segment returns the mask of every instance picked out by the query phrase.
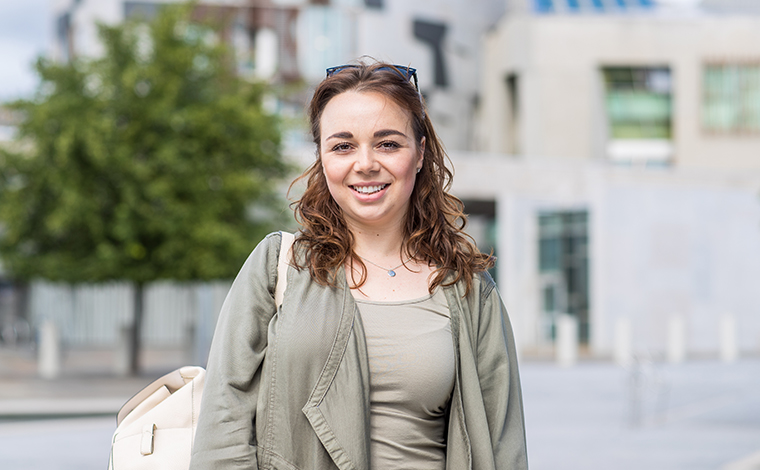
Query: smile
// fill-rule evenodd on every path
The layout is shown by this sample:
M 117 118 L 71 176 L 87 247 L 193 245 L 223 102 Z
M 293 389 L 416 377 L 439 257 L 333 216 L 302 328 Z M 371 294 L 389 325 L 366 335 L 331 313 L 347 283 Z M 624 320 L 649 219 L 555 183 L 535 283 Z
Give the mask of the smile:
M 384 185 L 364 186 L 350 186 L 353 190 L 362 194 L 372 194 L 378 192 L 383 189 L 390 185 L 388 184 L 382 184 Z

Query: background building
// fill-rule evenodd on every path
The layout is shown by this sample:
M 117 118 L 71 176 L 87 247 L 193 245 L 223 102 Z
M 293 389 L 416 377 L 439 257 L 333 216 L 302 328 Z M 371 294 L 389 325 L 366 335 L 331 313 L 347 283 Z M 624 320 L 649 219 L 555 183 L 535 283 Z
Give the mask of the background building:
M 737 341 L 741 351 L 757 351 L 760 344 L 759 304 L 751 286 L 760 275 L 760 17 L 738 9 L 738 2 L 572 1 L 517 1 L 485 39 L 481 83 L 482 96 L 478 121 L 477 154 L 456 155 L 457 179 L 455 189 L 463 198 L 495 202 L 496 242 L 503 262 L 499 264 L 499 282 L 516 321 L 523 349 L 537 351 L 551 349 L 558 316 L 567 312 L 579 321 L 579 341 L 594 355 L 608 356 L 631 333 L 635 353 L 662 356 L 680 334 L 684 335 L 683 349 L 690 354 L 718 354 L 722 329 L 735 320 L 739 324 Z

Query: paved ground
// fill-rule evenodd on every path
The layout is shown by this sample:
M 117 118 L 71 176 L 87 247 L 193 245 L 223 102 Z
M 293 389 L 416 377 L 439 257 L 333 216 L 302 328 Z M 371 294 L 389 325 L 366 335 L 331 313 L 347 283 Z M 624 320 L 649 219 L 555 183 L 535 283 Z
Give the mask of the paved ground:
M 756 454 L 760 449 L 760 360 L 754 359 L 728 365 L 711 361 L 690 362 L 680 365 L 647 365 L 626 370 L 610 364 L 586 363 L 565 370 L 551 364 L 523 363 L 522 377 L 531 470 L 614 469 L 680 470 L 723 469 L 730 463 L 749 459 L 735 470 L 760 469 L 760 459 Z
M 760 470 L 760 359 L 754 358 L 727 365 L 714 361 L 695 361 L 676 366 L 651 364 L 625 369 L 606 363 L 588 362 L 566 369 L 544 362 L 522 361 L 522 377 L 531 470 L 708 470 Z M 35 380 L 33 357 L 24 353 L 0 351 L 0 470 L 101 470 L 106 468 L 111 435 L 115 426 L 114 415 L 120 404 L 155 376 L 182 363 L 182 352 L 154 351 L 146 355 L 150 366 L 143 377 L 119 380 L 110 374 L 108 353 L 94 351 L 68 354 L 62 378 L 54 381 Z M 91 414 L 87 417 L 71 417 L 80 414 Z

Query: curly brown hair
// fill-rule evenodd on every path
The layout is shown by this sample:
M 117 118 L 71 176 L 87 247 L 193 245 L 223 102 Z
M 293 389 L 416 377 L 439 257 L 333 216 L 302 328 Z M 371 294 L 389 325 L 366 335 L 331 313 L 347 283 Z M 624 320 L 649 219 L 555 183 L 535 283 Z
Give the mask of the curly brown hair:
M 466 221 L 462 201 L 448 193 L 453 173 L 445 166 L 446 154 L 427 114 L 420 94 L 404 72 L 390 64 L 379 62 L 348 67 L 328 77 L 317 86 L 309 107 L 309 118 L 313 140 L 316 145 L 316 161 L 290 185 L 306 178 L 307 186 L 301 198 L 291 204 L 302 230 L 294 243 L 303 248 L 304 257 L 300 263 L 294 254 L 292 262 L 299 269 L 308 268 L 313 279 L 322 285 L 338 286 L 338 268 L 350 260 L 361 268 L 362 276 L 354 287 L 361 287 L 366 281 L 366 266 L 354 250 L 354 238 L 346 223 L 341 209 L 330 194 L 323 171 L 320 145 L 321 137 L 320 120 L 327 103 L 335 96 L 347 91 L 381 93 L 411 114 L 413 131 L 418 144 L 425 138 L 425 143 L 422 169 L 418 174 L 403 228 L 402 252 L 412 254 L 414 260 L 437 266 L 430 288 L 431 294 L 438 285 L 451 285 L 462 279 L 466 282 L 466 294 L 470 291 L 475 273 L 484 271 L 494 266 L 494 258 L 479 251 L 470 237 L 463 231 Z M 450 272 L 455 274 L 450 281 L 445 281 Z

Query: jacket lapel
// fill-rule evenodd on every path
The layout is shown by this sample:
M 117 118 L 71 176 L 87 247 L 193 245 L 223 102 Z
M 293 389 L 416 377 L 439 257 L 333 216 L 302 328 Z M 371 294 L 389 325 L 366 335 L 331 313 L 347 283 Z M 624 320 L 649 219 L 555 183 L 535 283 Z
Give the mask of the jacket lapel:
M 345 280 L 342 268 L 338 274 L 343 281 L 343 294 L 339 324 L 328 358 L 307 403 L 302 410 L 315 432 L 339 470 L 369 470 L 369 370 L 365 337 L 356 305 Z

